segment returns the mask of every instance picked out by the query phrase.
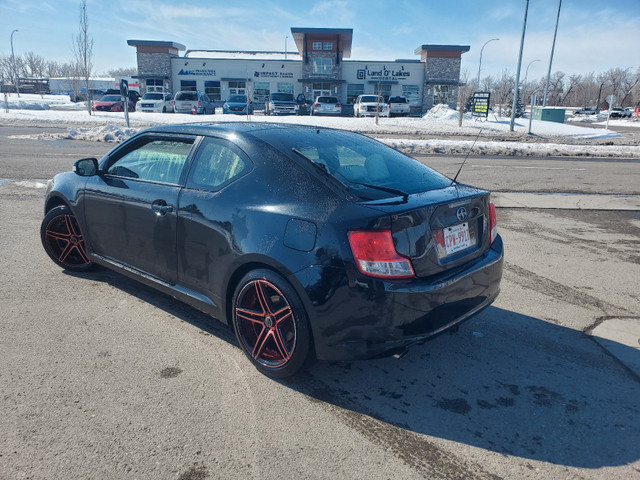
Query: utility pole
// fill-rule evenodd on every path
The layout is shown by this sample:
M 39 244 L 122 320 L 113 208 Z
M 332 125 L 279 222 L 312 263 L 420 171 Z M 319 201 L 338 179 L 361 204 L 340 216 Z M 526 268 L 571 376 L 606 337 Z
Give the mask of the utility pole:
M 11 33 L 10 39 L 11 43 L 12 60 L 13 70 L 14 81 L 17 93 L 17 96 L 20 97 L 19 86 L 18 78 L 17 76 L 15 60 L 13 44 L 13 35 L 14 33 L 20 31 L 16 29 L 14 29 Z
M 548 70 L 548 73 L 546 81 L 545 91 L 543 101 L 543 107 L 546 107 L 546 105 L 548 94 L 552 64 L 555 46 L 556 40 L 559 21 L 562 0 L 559 0 L 559 3 L 556 23 L 551 52 Z
M 522 59 L 523 49 L 526 30 L 527 15 L 528 13 L 529 0 L 526 0 L 521 42 L 519 53 L 518 63 L 515 82 L 514 97 L 512 105 L 511 117 L 510 124 L 510 131 L 514 132 L 515 114 L 519 92 L 519 81 Z
M 288 36 L 285 36 L 285 60 L 287 60 L 287 42 Z

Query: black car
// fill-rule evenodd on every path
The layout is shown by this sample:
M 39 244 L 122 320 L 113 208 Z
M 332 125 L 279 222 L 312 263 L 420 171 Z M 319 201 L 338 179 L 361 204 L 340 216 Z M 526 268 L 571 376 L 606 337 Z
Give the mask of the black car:
M 495 208 L 486 191 L 451 181 L 428 167 L 372 139 L 354 133 L 323 128 L 261 123 L 233 123 L 152 127 L 127 140 L 98 161 L 92 157 L 76 161 L 73 172 L 60 173 L 49 183 L 41 232 L 42 244 L 55 263 L 68 270 L 83 271 L 99 264 L 136 279 L 188 303 L 232 326 L 244 352 L 260 371 L 275 378 L 292 375 L 314 357 L 327 360 L 363 359 L 396 353 L 451 328 L 492 303 L 497 296 L 502 273 L 503 245 L 496 229 Z

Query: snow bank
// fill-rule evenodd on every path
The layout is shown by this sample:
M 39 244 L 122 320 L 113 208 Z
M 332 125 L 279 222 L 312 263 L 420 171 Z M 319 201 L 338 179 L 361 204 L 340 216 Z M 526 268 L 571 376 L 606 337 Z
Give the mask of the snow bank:
M 0 95 L 0 105 L 3 109 L 26 110 L 46 110 L 58 108 L 69 108 L 78 104 L 71 103 L 69 96 L 64 95 L 50 95 L 28 94 L 20 94 L 20 97 L 16 94 L 10 94 L 5 97 Z M 86 104 L 80 104 L 80 107 L 86 108 Z
M 68 139 L 101 142 L 120 142 L 141 131 L 139 128 L 123 128 L 113 125 L 107 125 L 102 127 L 86 128 L 81 127 L 77 128 L 68 128 L 67 133 L 45 133 L 33 135 L 14 135 L 8 137 L 17 139 L 24 138 L 42 140 Z

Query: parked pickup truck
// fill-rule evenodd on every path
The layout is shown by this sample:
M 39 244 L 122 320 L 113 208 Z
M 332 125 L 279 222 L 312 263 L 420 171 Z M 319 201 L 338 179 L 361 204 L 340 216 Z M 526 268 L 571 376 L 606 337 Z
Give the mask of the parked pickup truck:
M 390 97 L 388 102 L 389 108 L 389 116 L 408 116 L 410 113 L 410 106 L 408 101 L 406 97 L 398 96 L 393 96 L 395 97 Z
M 354 104 L 354 116 L 357 117 L 376 116 L 376 114 L 385 117 L 389 117 L 389 105 L 384 100 L 383 96 L 373 95 L 359 95 Z
M 299 112 L 299 106 L 291 93 L 275 92 L 270 94 L 269 99 L 265 105 L 265 115 L 297 115 Z

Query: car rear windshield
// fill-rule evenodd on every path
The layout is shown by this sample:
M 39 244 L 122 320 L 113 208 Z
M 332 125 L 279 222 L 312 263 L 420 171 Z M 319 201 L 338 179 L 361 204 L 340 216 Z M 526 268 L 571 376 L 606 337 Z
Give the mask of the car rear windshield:
M 143 97 L 141 98 L 144 100 L 162 100 L 163 98 L 163 94 L 161 93 L 145 93 Z
M 318 97 L 317 101 L 318 103 L 337 104 L 338 102 L 337 98 L 335 97 Z
M 100 100 L 100 101 L 107 102 L 116 102 L 121 101 L 121 97 L 120 96 L 112 95 L 104 95 Z
M 184 101 L 197 101 L 198 97 L 196 92 L 180 92 L 176 94 L 175 100 Z
M 383 99 L 381 97 L 370 95 L 365 95 L 367 96 L 362 96 L 360 101 L 363 103 L 376 103 L 378 102 L 383 103 Z
M 407 99 L 403 97 L 392 97 L 389 99 L 389 103 L 407 103 Z
M 359 197 L 366 200 L 389 198 L 397 195 L 366 186 L 379 187 L 396 190 L 409 194 L 444 188 L 450 185 L 451 181 L 436 171 L 409 157 L 379 142 L 358 134 L 335 130 L 300 129 L 293 132 L 283 129 L 282 131 L 270 130 L 254 133 L 257 137 L 289 156 L 294 155 L 294 148 L 310 160 L 323 165 L 327 172 L 346 186 Z
M 272 100 L 277 101 L 294 101 L 293 94 L 285 93 L 273 93 L 271 96 Z
M 227 101 L 233 103 L 246 103 L 246 96 L 244 95 L 231 95 L 228 99 Z

